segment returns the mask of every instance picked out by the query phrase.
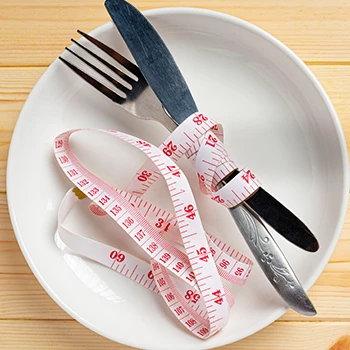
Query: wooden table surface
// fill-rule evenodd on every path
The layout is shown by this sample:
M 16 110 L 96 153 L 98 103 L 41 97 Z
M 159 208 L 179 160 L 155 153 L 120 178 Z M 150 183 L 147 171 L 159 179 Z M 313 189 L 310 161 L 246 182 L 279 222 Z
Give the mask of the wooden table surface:
M 77 28 L 88 31 L 110 20 L 101 0 L 0 0 L 0 349 L 124 349 L 128 347 L 107 340 L 87 329 L 71 318 L 53 302 L 34 277 L 22 255 L 13 232 L 8 213 L 6 197 L 6 164 L 10 140 L 19 113 L 30 91 L 51 62 L 60 54 Z M 282 41 L 304 60 L 320 81 L 329 95 L 340 117 L 348 146 L 350 142 L 350 0 L 196 0 L 192 1 L 144 0 L 131 2 L 141 10 L 160 7 L 182 6 L 204 8 L 219 11 L 242 18 L 261 27 Z M 226 349 L 287 350 L 294 349 L 327 350 L 342 336 L 350 335 L 350 213 L 349 210 L 340 240 L 328 265 L 309 293 L 318 311 L 318 316 L 309 319 L 290 311 L 267 328 L 244 340 L 221 348 Z M 338 349 L 350 349 L 349 338 L 345 337 L 343 343 Z

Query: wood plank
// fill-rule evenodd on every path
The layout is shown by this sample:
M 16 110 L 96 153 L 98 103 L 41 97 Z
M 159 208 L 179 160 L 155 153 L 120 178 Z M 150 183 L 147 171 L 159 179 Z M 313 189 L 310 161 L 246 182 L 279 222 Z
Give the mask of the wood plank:
M 325 61 L 349 62 L 350 52 L 350 20 L 350 9 L 349 2 L 345 0 L 335 0 L 331 2 L 327 0 L 297 0 L 293 1 L 281 0 L 248 0 L 244 2 L 237 0 L 218 0 L 214 2 L 210 0 L 177 0 L 176 6 L 204 8 L 230 14 L 250 22 L 264 29 L 282 41 L 299 55 L 303 60 L 324 62 Z M 0 66 L 47 66 L 60 54 L 78 28 L 89 31 L 110 20 L 101 0 L 82 0 L 74 2 L 67 0 L 61 0 L 58 7 L 57 0 L 12 0 L 7 2 L 2 1 L 0 5 L 1 20 L 2 24 L 0 40 Z M 173 7 L 175 3 L 171 0 L 156 1 L 152 0 L 131 0 L 133 4 L 141 10 L 163 7 Z
M 26 274 L 4 273 L 0 275 L 0 319 L 30 319 L 53 320 L 67 320 L 71 319 L 49 296 L 31 273 Z M 308 293 L 318 312 L 317 316 L 310 318 L 302 316 L 291 310 L 281 317 L 280 321 L 296 321 L 305 322 L 328 321 L 345 321 L 350 322 L 350 263 L 330 263 L 315 284 Z
M 1 194 L 0 197 L 0 242 L 3 242 L 16 241 L 16 239 L 13 231 L 11 222 L 9 216 L 8 208 L 7 203 L 7 199 L 5 194 Z
M 9 148 L 10 143 L 12 135 L 19 113 L 23 106 L 24 101 L 10 100 L 0 100 L 0 192 L 4 192 L 6 188 L 6 174 L 7 160 Z
M 71 317 L 59 307 L 43 289 L 33 274 L 24 275 L 8 274 L 0 274 L 0 319 L 34 319 L 57 320 L 61 319 L 70 321 Z
M 29 68 L 18 67 L 14 68 L 0 68 L 0 101 L 23 101 L 27 99 L 28 95 L 42 74 L 45 72 L 46 68 L 44 67 L 33 67 Z
M 121 344 L 115 343 L 96 334 L 74 321 L 18 321 L 4 320 L 0 322 L 0 349 L 7 350 L 15 349 L 22 350 L 32 349 L 41 350 L 56 350 L 60 349 L 71 350 L 88 350 L 103 349 L 108 350 L 127 349 L 131 348 Z M 288 341 L 288 350 L 312 349 L 313 350 L 324 350 L 331 346 L 339 337 L 350 332 L 350 322 L 314 322 L 306 324 L 303 322 L 276 322 L 261 331 L 247 338 L 235 343 L 221 347 L 220 350 L 249 350 L 253 349 L 264 350 L 286 350 L 286 338 Z
M 0 1 L 0 201 L 0 350 L 17 349 L 23 350 L 30 349 L 132 349 L 101 337 L 79 324 L 58 307 L 42 288 L 28 267 L 17 244 L 8 215 L 5 180 L 8 149 L 14 126 L 24 102 L 32 88 L 46 68 L 61 52 L 72 36 L 77 38 L 76 29 L 80 28 L 88 31 L 110 20 L 101 0 L 18 0 Z M 310 67 L 324 86 L 337 110 L 350 151 L 350 101 L 349 97 L 350 75 L 350 2 L 346 0 L 263 0 L 216 0 L 178 0 L 175 6 L 201 7 L 234 15 L 256 24 L 278 38 L 298 54 Z M 292 311 L 287 312 L 280 320 L 254 335 L 237 343 L 219 348 L 223 350 L 243 350 L 247 349 L 268 350 L 297 349 L 326 350 L 345 334 L 350 335 L 350 212 L 349 208 L 341 238 L 330 262 L 309 293 L 318 311 L 318 315 L 312 318 L 304 317 Z M 163 7 L 174 7 L 174 0 L 129 0 L 141 10 Z M 333 349 L 348 350 L 350 337 L 345 338 L 344 345 Z
M 4 242 L 0 242 L 0 274 L 31 274 L 31 271 L 25 260 L 16 240 L 12 242 L 6 241 Z
M 308 295 L 314 304 L 318 314 L 311 318 L 303 316 L 291 310 L 281 317 L 280 320 L 285 321 L 350 321 L 350 262 L 344 263 L 329 263 L 314 285 L 308 293 Z

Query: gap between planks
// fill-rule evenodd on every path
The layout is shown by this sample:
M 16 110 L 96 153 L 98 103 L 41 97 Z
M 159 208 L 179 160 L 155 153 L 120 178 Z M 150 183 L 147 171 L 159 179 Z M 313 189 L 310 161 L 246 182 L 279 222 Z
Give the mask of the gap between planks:
M 350 61 L 310 61 L 306 60 L 302 62 L 308 66 L 350 66 Z M 0 65 L 0 69 L 19 69 L 24 68 L 29 69 L 33 68 L 40 69 L 46 69 L 50 66 L 48 65 L 34 65 L 32 64 L 28 65 L 22 64 L 24 65 L 12 66 L 4 65 Z
M 272 323 L 279 323 L 284 324 L 291 323 L 296 324 L 294 323 L 306 324 L 304 323 L 320 324 L 331 323 L 348 324 L 350 323 L 349 319 L 345 319 L 331 318 L 319 320 L 311 319 L 300 320 L 288 319 L 285 320 L 280 318 L 276 320 Z M 2 320 L 3 321 L 12 321 L 17 322 L 15 321 L 42 322 L 78 322 L 73 318 L 71 318 L 67 313 L 67 318 L 62 319 L 60 318 L 50 318 L 52 319 L 46 318 L 42 318 L 38 319 L 34 318 L 12 318 L 0 317 L 0 324 Z
M 83 350 L 100 348 L 107 349 L 132 349 L 125 345 L 113 342 L 94 333 L 76 322 L 59 321 L 48 323 L 44 321 L 0 321 L 0 337 L 2 341 L 0 344 L 0 349 L 48 349 Z M 285 350 L 287 341 L 289 350 L 311 349 L 314 350 L 325 350 L 330 346 L 341 336 L 349 332 L 350 323 L 334 322 L 336 323 L 310 323 L 306 328 L 304 323 L 298 322 L 289 323 L 275 322 L 274 323 L 249 337 L 228 345 L 220 347 L 220 349 L 243 350 L 259 349 L 260 350 Z

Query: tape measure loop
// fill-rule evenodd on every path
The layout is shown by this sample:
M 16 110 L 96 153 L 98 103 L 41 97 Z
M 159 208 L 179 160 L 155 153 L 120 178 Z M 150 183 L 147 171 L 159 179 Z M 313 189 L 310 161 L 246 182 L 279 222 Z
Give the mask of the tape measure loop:
M 234 302 L 229 290 L 223 285 L 220 276 L 233 283 L 243 284 L 249 275 L 252 265 L 250 260 L 223 242 L 204 231 L 194 197 L 186 177 L 176 163 L 184 155 L 193 163 L 202 191 L 220 204 L 228 206 L 233 202 L 233 192 L 240 192 L 244 186 L 249 193 L 254 188 L 255 176 L 249 169 L 242 170 L 232 184 L 216 191 L 216 184 L 225 176 L 237 168 L 228 155 L 223 144 L 223 130 L 221 125 L 200 113 L 195 113 L 186 120 L 159 148 L 141 139 L 114 130 L 97 130 L 125 141 L 142 151 L 149 157 L 149 161 L 139 170 L 128 186 L 127 191 L 114 189 L 87 170 L 80 164 L 69 147 L 69 139 L 72 134 L 81 130 L 72 130 L 59 135 L 55 141 L 55 154 L 58 162 L 65 174 L 80 191 L 69 192 L 60 206 L 58 234 L 67 246 L 121 273 L 161 295 L 174 314 L 185 327 L 198 337 L 205 339 L 213 335 L 227 324 L 228 318 L 228 311 Z M 150 256 L 150 262 L 145 262 L 117 248 L 76 235 L 63 227 L 63 220 L 69 210 L 77 201 L 77 194 L 81 200 L 92 200 L 94 204 L 90 205 L 90 210 L 97 216 L 109 216 Z M 174 215 L 144 200 L 142 196 L 160 176 L 164 177 L 169 189 L 175 211 Z M 183 245 L 184 252 L 175 247 L 172 241 Z M 83 199 L 82 192 L 87 198 Z

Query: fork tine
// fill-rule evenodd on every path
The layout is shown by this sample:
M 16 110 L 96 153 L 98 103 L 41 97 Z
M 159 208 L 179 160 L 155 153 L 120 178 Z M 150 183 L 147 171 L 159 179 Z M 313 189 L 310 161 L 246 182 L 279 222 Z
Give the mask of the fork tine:
M 111 48 L 107 46 L 103 43 L 87 34 L 80 30 L 77 30 L 78 33 L 94 44 L 111 57 L 113 58 L 132 73 L 136 76 L 138 77 L 142 76 L 142 74 L 138 66 L 134 64 L 123 56 Z
M 101 75 L 107 80 L 109 81 L 119 89 L 125 93 L 127 94 L 127 93 L 131 90 L 126 87 L 97 67 L 92 64 L 82 57 L 67 47 L 66 48 L 67 52 L 68 51 L 83 62 L 94 70 Z
M 84 72 L 77 67 L 66 60 L 60 56 L 59 55 L 59 59 L 77 74 L 81 77 L 87 82 L 91 85 L 93 86 L 107 97 L 113 101 L 119 104 L 121 104 L 125 102 L 125 98 L 122 97 L 101 83 Z
M 125 81 L 131 85 L 133 85 L 134 82 L 135 84 L 135 80 L 120 70 L 116 67 L 97 55 L 92 51 L 75 40 L 73 39 L 71 39 L 71 41 L 81 48 L 87 52 L 97 60 L 106 66 L 120 77 Z

